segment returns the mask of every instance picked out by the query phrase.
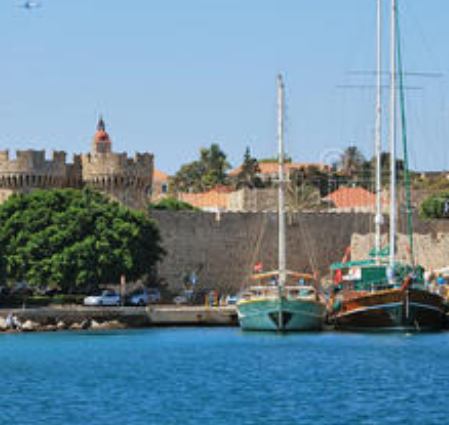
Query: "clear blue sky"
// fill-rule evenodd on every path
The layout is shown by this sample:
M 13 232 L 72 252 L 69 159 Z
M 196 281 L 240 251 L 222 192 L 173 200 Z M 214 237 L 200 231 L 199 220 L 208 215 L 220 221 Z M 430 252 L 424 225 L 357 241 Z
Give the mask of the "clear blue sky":
M 181 164 L 196 159 L 199 148 L 218 141 L 234 166 L 239 162 L 248 144 L 257 157 L 271 156 L 275 150 L 276 122 L 276 73 L 283 72 L 287 87 L 287 148 L 296 161 L 318 161 L 331 158 L 352 141 L 368 155 L 372 150 L 374 94 L 371 89 L 353 90 L 337 88 L 345 84 L 373 84 L 372 77 L 347 75 L 350 70 L 373 70 L 375 65 L 375 0 L 42 0 L 42 8 L 31 10 L 19 9 L 15 0 L 1 0 L 0 5 L 0 148 L 21 149 L 35 148 L 58 149 L 74 153 L 88 151 L 99 113 L 104 115 L 116 151 L 149 151 L 155 154 L 157 168 L 173 173 Z M 423 89 L 409 92 L 408 99 L 412 166 L 422 169 L 449 169 L 449 109 L 448 0 L 402 0 L 401 7 L 407 70 L 441 72 L 445 77 L 437 79 L 410 78 L 407 83 Z

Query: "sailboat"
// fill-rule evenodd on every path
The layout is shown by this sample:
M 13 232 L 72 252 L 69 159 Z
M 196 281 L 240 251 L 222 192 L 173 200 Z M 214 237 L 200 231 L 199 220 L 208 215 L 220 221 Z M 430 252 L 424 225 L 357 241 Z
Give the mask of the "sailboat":
M 378 25 L 376 131 L 375 149 L 376 153 L 376 203 L 375 226 L 375 247 L 369 259 L 349 262 L 345 261 L 332 265 L 333 283 L 333 304 L 331 316 L 336 328 L 341 330 L 382 331 L 398 330 L 403 331 L 441 330 L 444 322 L 444 301 L 441 296 L 430 291 L 424 281 L 424 269 L 414 261 L 412 223 L 406 142 L 405 115 L 402 108 L 403 138 L 409 244 L 408 249 L 410 257 L 409 263 L 402 263 L 397 260 L 396 245 L 397 208 L 396 203 L 396 130 L 397 76 L 400 78 L 399 91 L 403 108 L 404 100 L 402 77 L 402 62 L 400 46 L 397 40 L 398 29 L 397 0 L 391 0 L 391 55 L 390 128 L 390 213 L 389 246 L 381 249 L 381 228 L 383 223 L 381 209 L 381 66 L 381 8 L 382 0 L 377 0 L 378 15 L 377 19 Z M 397 63 L 400 67 L 398 72 L 396 68 Z
M 252 276 L 252 280 L 257 282 L 245 290 L 240 296 L 236 304 L 239 322 L 242 330 L 265 331 L 307 331 L 318 330 L 322 328 L 326 311 L 325 304 L 322 300 L 313 276 L 308 274 L 291 272 L 286 267 L 286 230 L 284 188 L 285 184 L 284 165 L 283 126 L 284 86 L 282 76 L 278 76 L 278 193 L 278 270 L 266 273 L 259 273 Z

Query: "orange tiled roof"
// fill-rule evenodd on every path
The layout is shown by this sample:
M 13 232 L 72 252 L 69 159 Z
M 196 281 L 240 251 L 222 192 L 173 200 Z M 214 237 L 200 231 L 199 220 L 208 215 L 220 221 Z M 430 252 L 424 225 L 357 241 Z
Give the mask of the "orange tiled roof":
M 154 169 L 153 172 L 153 181 L 158 181 L 167 182 L 168 180 L 168 175 L 160 170 Z
M 346 209 L 366 207 L 374 207 L 376 199 L 375 194 L 363 188 L 359 187 L 343 187 L 333 192 L 324 198 L 326 200 L 331 200 L 336 208 L 342 209 Z
M 183 192 L 178 194 L 179 199 L 192 205 L 197 208 L 204 209 L 228 209 L 228 204 L 229 196 L 233 189 L 224 185 L 220 185 L 206 192 L 198 193 L 189 193 Z
M 305 169 L 315 167 L 321 170 L 325 170 L 329 167 L 325 164 L 321 163 L 285 163 L 285 170 L 288 171 L 292 169 Z M 260 163 L 258 164 L 260 172 L 258 173 L 261 175 L 268 175 L 277 174 L 278 170 L 278 162 L 270 162 L 268 163 Z M 241 170 L 241 165 L 233 170 L 231 170 L 229 174 L 232 176 L 238 175 Z

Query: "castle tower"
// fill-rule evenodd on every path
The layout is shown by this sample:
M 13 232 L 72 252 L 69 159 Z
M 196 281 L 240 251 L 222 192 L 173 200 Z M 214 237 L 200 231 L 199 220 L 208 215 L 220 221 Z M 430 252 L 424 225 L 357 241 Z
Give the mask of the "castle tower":
M 105 123 L 102 117 L 100 116 L 97 126 L 97 131 L 92 142 L 91 151 L 92 155 L 105 154 L 111 153 L 112 150 L 110 137 L 106 131 Z
M 82 185 L 87 185 L 117 201 L 132 208 L 139 209 L 145 209 L 148 202 L 152 186 L 153 162 L 153 155 L 149 154 L 136 154 L 134 158 L 128 158 L 127 154 L 123 153 L 116 153 L 112 152 L 110 138 L 105 128 L 104 120 L 100 117 L 97 128 L 97 131 L 91 145 L 91 153 L 81 156 Z

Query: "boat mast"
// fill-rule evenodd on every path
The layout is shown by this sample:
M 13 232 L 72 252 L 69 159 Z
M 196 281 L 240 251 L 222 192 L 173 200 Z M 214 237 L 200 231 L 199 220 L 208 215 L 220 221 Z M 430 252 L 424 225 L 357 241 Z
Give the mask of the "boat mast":
M 382 0 L 377 0 L 377 74 L 376 97 L 376 112 L 375 135 L 375 150 L 376 172 L 376 212 L 374 222 L 375 220 L 375 257 L 377 265 L 380 261 L 381 239 L 381 227 L 383 223 L 382 210 L 382 175 L 381 152 L 382 144 L 381 140 L 382 124 L 381 118 L 382 116 L 382 92 L 381 94 L 382 77 Z
M 284 85 L 282 75 L 278 75 L 278 181 L 278 229 L 279 233 L 278 237 L 279 253 L 278 265 L 279 269 L 279 287 L 281 292 L 286 282 L 286 236 L 285 203 L 284 188 L 285 184 L 284 167 L 284 89 Z
M 397 223 L 396 212 L 396 24 L 397 4 L 396 0 L 391 0 L 391 25 L 390 36 L 391 42 L 390 49 L 391 55 L 390 59 L 391 63 L 391 68 L 390 111 L 390 236 L 390 266 L 393 267 L 395 262 L 396 250 L 396 227 Z

